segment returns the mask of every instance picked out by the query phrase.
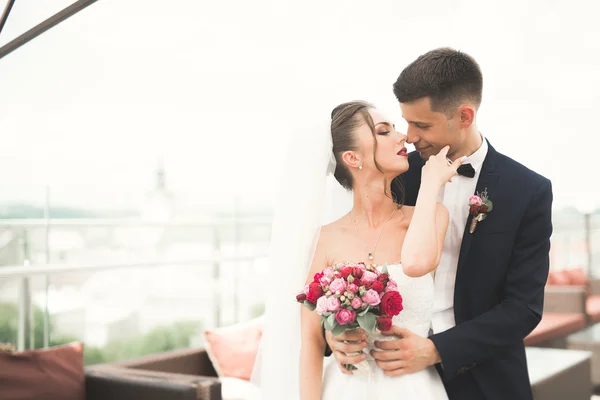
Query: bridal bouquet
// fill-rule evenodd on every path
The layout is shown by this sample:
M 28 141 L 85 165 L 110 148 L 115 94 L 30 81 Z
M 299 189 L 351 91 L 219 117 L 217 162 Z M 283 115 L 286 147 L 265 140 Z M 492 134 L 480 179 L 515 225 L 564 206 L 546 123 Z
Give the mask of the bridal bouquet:
M 311 310 L 315 310 L 321 317 L 321 322 L 325 329 L 331 331 L 333 335 L 338 335 L 347 330 L 355 329 L 359 327 L 370 333 L 376 327 L 381 331 L 388 331 L 392 325 L 392 317 L 397 315 L 403 310 L 402 297 L 398 291 L 396 283 L 389 275 L 385 266 L 379 271 L 376 267 L 368 266 L 363 263 L 356 264 L 338 264 L 314 275 L 313 282 L 305 286 L 302 292 L 296 296 L 296 300 Z

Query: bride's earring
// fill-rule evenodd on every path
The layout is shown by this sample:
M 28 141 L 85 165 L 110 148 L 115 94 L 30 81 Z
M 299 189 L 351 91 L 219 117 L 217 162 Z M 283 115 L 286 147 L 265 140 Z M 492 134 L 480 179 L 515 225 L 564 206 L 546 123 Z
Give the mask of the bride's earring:
M 359 170 L 362 170 L 363 166 L 362 168 L 362 163 L 359 162 L 358 165 Z

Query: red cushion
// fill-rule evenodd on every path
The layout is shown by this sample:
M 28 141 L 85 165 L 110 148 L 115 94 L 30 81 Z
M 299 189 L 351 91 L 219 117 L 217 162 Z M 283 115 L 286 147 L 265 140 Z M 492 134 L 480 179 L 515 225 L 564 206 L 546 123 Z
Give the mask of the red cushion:
M 0 353 L 0 399 L 39 400 L 85 400 L 85 378 L 83 364 L 83 344 L 79 343 L 72 344 L 45 349 L 29 350 L 14 354 Z
M 540 322 L 536 328 L 526 337 L 524 341 L 526 345 L 534 345 L 545 342 L 552 339 L 566 336 L 571 333 L 575 332 L 585 327 L 585 318 L 583 314 L 551 313 L 544 313 Z

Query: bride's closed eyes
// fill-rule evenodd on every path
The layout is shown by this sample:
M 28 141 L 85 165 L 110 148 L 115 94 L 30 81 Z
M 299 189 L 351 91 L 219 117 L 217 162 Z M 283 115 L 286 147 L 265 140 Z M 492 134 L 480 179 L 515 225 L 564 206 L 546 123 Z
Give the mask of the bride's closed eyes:
M 381 122 L 376 125 L 376 126 L 381 125 L 386 125 L 379 131 L 377 131 L 377 134 L 380 135 L 386 135 L 390 133 L 392 128 L 394 131 L 395 129 L 395 124 L 391 124 L 387 122 Z

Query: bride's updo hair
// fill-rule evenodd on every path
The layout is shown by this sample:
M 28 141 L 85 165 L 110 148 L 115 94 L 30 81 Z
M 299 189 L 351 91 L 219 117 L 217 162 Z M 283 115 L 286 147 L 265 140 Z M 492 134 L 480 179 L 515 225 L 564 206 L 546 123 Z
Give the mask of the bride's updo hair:
M 342 154 L 347 151 L 357 150 L 354 130 L 364 123 L 368 124 L 372 131 L 374 131 L 374 123 L 368 109 L 374 108 L 373 104 L 363 101 L 353 101 L 341 104 L 334 108 L 331 114 L 331 130 L 333 146 L 333 152 L 336 162 L 336 167 L 334 176 L 339 183 L 347 190 L 352 190 L 353 184 L 353 179 L 349 169 L 342 160 Z
M 336 162 L 336 166 L 334 176 L 341 186 L 350 191 L 353 189 L 353 178 L 349 168 L 342 160 L 342 154 L 347 151 L 357 150 L 355 129 L 365 123 L 369 126 L 373 135 L 374 150 L 377 151 L 377 142 L 375 136 L 375 126 L 369 110 L 375 108 L 373 104 L 363 101 L 350 101 L 352 102 L 343 103 L 334 108 L 331 114 L 331 131 L 333 146 L 333 152 Z M 404 186 L 401 180 L 397 178 L 391 181 L 392 192 L 388 193 L 386 177 L 384 179 L 385 195 L 391 198 L 400 206 L 404 205 L 405 195 Z M 379 171 L 383 172 L 373 153 L 373 160 L 376 167 Z

